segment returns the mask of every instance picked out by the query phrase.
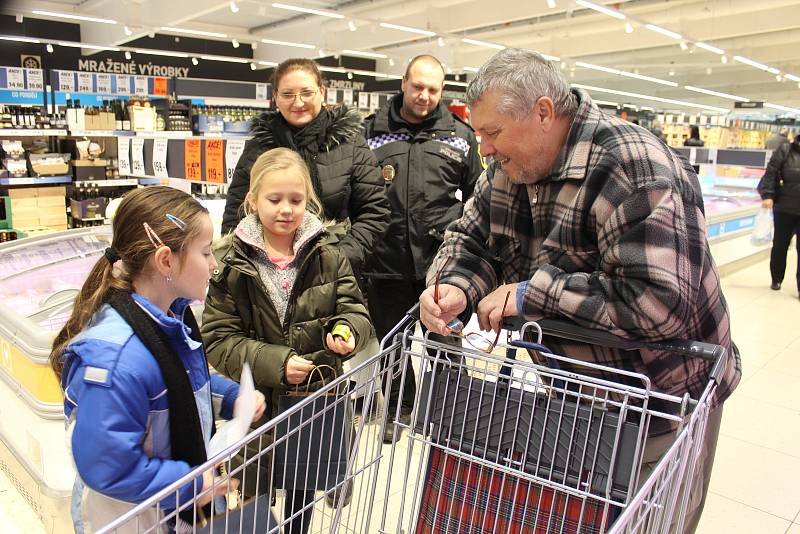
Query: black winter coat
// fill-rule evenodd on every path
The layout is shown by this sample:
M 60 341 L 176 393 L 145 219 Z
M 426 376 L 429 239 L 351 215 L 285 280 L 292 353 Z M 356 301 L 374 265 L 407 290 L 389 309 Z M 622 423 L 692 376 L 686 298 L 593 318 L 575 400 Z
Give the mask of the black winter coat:
M 759 185 L 759 192 L 762 199 L 774 199 L 773 211 L 795 215 L 800 215 L 800 142 L 796 141 L 792 143 L 785 143 L 772 153 L 766 172 Z
M 330 113 L 330 124 L 326 145 L 316 158 L 322 191 L 317 192 L 328 217 L 342 224 L 331 230 L 341 237 L 341 245 L 355 272 L 360 273 L 364 262 L 388 227 L 389 208 L 385 196 L 383 183 L 375 157 L 367 146 L 362 134 L 363 121 L 357 110 L 341 107 L 325 108 L 320 113 Z M 276 129 L 287 127 L 278 111 L 266 111 L 255 119 L 251 131 L 253 138 L 248 141 L 236 167 L 228 192 L 222 226 L 223 235 L 233 230 L 244 215 L 240 208 L 249 189 L 251 169 L 256 159 L 264 152 L 277 146 L 273 134 Z
M 391 220 L 385 238 L 378 243 L 364 273 L 373 278 L 423 280 L 436 252 L 441 244 L 446 227 L 461 216 L 464 204 L 471 196 L 477 179 L 483 170 L 477 141 L 472 128 L 451 112 L 441 102 L 428 121 L 421 124 L 409 124 L 399 113 L 404 96 L 400 93 L 366 121 L 365 131 L 369 146 L 375 154 L 386 178 L 386 189 L 391 211 Z M 462 200 L 458 200 L 455 195 L 457 190 L 461 190 Z

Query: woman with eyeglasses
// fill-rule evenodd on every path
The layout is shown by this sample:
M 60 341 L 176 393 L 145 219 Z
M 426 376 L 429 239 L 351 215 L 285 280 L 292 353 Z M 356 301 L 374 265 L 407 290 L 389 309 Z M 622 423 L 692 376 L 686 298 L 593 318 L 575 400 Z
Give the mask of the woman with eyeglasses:
M 273 76 L 273 98 L 278 111 L 266 111 L 254 120 L 251 130 L 253 137 L 246 145 L 229 187 L 222 228 L 223 234 L 232 231 L 243 216 L 241 206 L 249 189 L 250 171 L 256 158 L 271 148 L 284 147 L 299 152 L 309 167 L 315 192 L 322 202 L 325 218 L 339 223 L 332 229 L 341 239 L 341 245 L 356 275 L 361 272 L 361 267 L 376 243 L 388 227 L 389 209 L 384 192 L 384 182 L 374 156 L 368 147 L 362 133 L 362 119 L 357 110 L 342 106 L 323 107 L 326 89 L 317 65 L 309 59 L 289 59 L 278 65 Z

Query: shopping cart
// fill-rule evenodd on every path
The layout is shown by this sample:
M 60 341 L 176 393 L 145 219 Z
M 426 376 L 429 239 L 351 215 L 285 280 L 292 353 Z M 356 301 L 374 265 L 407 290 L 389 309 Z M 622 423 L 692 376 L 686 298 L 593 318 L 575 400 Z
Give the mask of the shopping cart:
M 694 342 L 648 343 L 647 347 L 713 360 L 709 383 L 698 400 L 655 393 L 645 375 L 603 367 L 551 353 L 541 344 L 543 327 L 548 335 L 627 349 L 642 347 L 615 337 L 557 321 L 511 325 L 517 331 L 491 353 L 434 342 L 415 334 L 415 318 L 410 314 L 382 342 L 382 351 L 258 428 L 241 441 L 99 531 L 104 532 L 224 532 L 297 534 L 304 519 L 309 532 L 373 534 L 527 532 L 680 532 L 707 420 L 711 401 L 726 355 L 720 346 Z M 410 423 L 405 424 L 371 393 L 387 372 L 396 380 L 405 380 L 407 358 L 421 378 Z M 216 497 L 213 511 L 198 505 L 205 495 L 197 489 L 181 503 L 181 490 L 206 470 L 219 468 L 227 475 L 217 484 L 229 498 Z M 651 429 L 666 424 L 677 429 L 671 445 L 646 477 L 641 473 Z M 395 425 L 393 444 L 381 444 L 385 424 Z M 160 503 L 170 495 L 178 500 L 178 509 L 163 509 Z M 254 492 L 237 498 L 236 485 Z M 364 397 L 357 414 L 353 398 Z M 349 379 L 357 373 L 361 379 L 356 387 Z M 353 395 L 353 387 L 364 388 L 363 395 Z

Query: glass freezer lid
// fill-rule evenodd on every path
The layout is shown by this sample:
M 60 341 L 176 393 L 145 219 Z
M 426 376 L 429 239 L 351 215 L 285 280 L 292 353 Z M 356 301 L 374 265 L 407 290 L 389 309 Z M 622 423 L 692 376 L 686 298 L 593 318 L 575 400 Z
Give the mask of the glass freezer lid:
M 110 232 L 99 227 L 96 232 L 78 231 L 76 235 L 71 231 L 61 235 L 47 238 L 10 242 L 11 247 L 0 247 L 0 301 L 16 315 L 24 317 L 47 330 L 58 330 L 69 317 L 74 299 L 92 268 L 111 241 Z

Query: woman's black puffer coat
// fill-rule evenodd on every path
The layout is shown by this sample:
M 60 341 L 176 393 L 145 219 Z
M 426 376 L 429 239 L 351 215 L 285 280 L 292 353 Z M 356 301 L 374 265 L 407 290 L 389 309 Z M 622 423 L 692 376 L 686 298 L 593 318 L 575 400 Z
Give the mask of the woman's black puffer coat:
M 363 120 L 357 110 L 340 106 L 322 109 L 321 113 L 328 113 L 330 117 L 327 139 L 316 158 L 321 188 L 318 192 L 327 217 L 335 219 L 339 225 L 330 229 L 341 238 L 341 245 L 355 273 L 360 273 L 365 260 L 371 253 L 378 239 L 382 237 L 389 225 L 389 208 L 385 195 L 385 186 L 374 154 L 370 151 L 362 134 Z M 277 146 L 274 134 L 275 129 L 288 127 L 278 111 L 267 111 L 255 119 L 251 128 L 252 139 L 248 141 L 238 163 L 228 191 L 222 227 L 223 234 L 232 231 L 244 215 L 240 209 L 249 189 L 250 171 L 256 159 L 264 152 Z
M 784 143 L 772 154 L 764 176 L 759 185 L 759 192 L 762 199 L 773 199 L 773 211 L 796 215 L 800 215 L 800 135 L 791 143 Z

